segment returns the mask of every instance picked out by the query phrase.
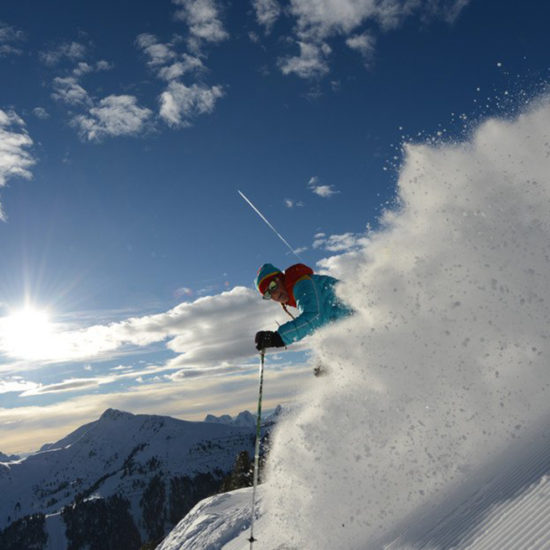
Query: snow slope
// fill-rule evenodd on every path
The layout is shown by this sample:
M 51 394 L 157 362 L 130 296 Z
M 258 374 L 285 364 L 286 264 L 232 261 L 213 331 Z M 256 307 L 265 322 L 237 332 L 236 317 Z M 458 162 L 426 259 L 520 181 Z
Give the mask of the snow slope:
M 230 550 L 237 550 L 241 548 L 249 548 L 251 505 L 252 489 L 247 488 L 215 496 L 201 501 L 172 531 L 156 550 L 215 550 L 219 549 Z M 261 532 L 263 523 L 262 512 L 262 488 L 260 487 L 257 495 L 258 499 L 256 504 L 258 520 L 255 524 L 255 533 Z M 257 548 L 264 548 L 264 542 L 255 537 L 258 541 Z
M 550 435 L 547 429 L 548 421 L 542 430 L 530 435 L 527 441 L 510 445 L 502 454 L 479 470 L 471 472 L 462 482 L 401 521 L 382 539 L 367 541 L 360 547 L 366 550 L 441 550 L 445 549 L 464 550 L 550 550 Z M 251 489 L 244 489 L 206 499 L 198 504 L 173 530 L 156 550 L 249 550 L 249 538 L 251 506 Z M 265 507 L 265 492 L 268 486 L 259 486 L 256 509 L 257 517 L 255 524 L 256 548 L 263 550 L 316 550 L 315 543 L 300 545 L 282 545 L 283 537 L 274 537 L 268 532 L 271 511 Z M 369 509 L 357 511 L 365 518 L 369 517 Z M 350 548 L 343 543 L 338 549 Z
M 469 476 L 464 486 L 455 488 L 444 500 L 433 502 L 428 510 L 407 519 L 402 533 L 390 544 L 383 546 L 388 550 L 401 550 L 405 549 L 430 550 L 441 548 L 488 550 L 499 550 L 550 549 L 550 439 L 547 428 L 549 421 L 539 432 L 527 442 L 513 445 L 500 456 L 474 475 Z

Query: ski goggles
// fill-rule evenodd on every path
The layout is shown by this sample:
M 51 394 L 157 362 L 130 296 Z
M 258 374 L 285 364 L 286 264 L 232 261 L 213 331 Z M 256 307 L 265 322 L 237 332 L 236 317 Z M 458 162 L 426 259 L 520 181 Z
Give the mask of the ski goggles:
M 277 289 L 279 285 L 278 281 L 274 280 L 272 280 L 268 285 L 262 296 L 264 300 L 270 300 L 272 292 L 276 290 Z

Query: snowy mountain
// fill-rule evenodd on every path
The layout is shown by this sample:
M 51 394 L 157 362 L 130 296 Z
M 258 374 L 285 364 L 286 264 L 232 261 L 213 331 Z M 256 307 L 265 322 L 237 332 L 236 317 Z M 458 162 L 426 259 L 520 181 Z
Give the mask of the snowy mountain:
M 254 428 L 256 424 L 256 417 L 248 411 L 245 411 L 240 413 L 234 418 L 228 415 L 223 415 L 219 417 L 209 414 L 205 417 L 204 422 L 211 423 L 250 428 Z
M 34 514 L 32 532 L 43 530 L 48 534 L 48 541 L 43 547 L 55 550 L 63 550 L 67 543 L 63 535 L 65 528 L 70 539 L 92 544 L 88 539 L 90 518 L 106 515 L 101 527 L 107 529 L 101 536 L 113 536 L 119 531 L 130 532 L 124 545 L 114 545 L 121 550 L 125 548 L 138 548 L 141 542 L 160 540 L 179 519 L 200 499 L 217 492 L 222 479 L 232 468 L 238 454 L 244 450 L 252 454 L 255 432 L 251 427 L 254 416 L 243 412 L 233 423 L 188 422 L 168 417 L 132 414 L 108 408 L 97 421 L 82 426 L 59 441 L 44 446 L 41 451 L 18 462 L 0 463 L 0 529 L 5 529 L 4 534 L 29 528 L 29 515 Z
M 243 411 L 235 417 L 231 417 L 230 415 L 223 415 L 218 417 L 211 414 L 206 415 L 204 422 L 211 423 L 222 424 L 239 427 L 256 428 L 256 416 L 248 411 Z M 262 423 L 265 427 L 273 424 L 280 418 L 283 413 L 283 408 L 279 405 L 272 413 L 262 418 Z
M 366 537 L 360 545 L 345 550 L 411 550 L 453 549 L 458 550 L 497 550 L 550 549 L 550 437 L 542 430 L 530 443 L 512 446 L 501 456 L 477 472 L 472 472 L 467 483 L 457 486 L 441 498 L 433 500 L 394 528 L 393 532 L 382 540 L 370 540 Z M 248 550 L 252 491 L 248 488 L 207 498 L 195 506 L 164 540 L 157 550 Z M 266 528 L 270 518 L 270 511 L 265 495 L 266 486 L 260 486 L 257 494 L 255 530 L 256 548 L 264 550 L 282 548 L 279 541 L 266 534 Z M 366 520 L 369 516 L 369 509 L 357 511 Z M 296 547 L 283 546 L 289 550 Z
M 1 452 L 0 453 L 0 462 L 8 462 L 15 461 L 20 459 L 20 457 L 16 455 L 7 455 Z

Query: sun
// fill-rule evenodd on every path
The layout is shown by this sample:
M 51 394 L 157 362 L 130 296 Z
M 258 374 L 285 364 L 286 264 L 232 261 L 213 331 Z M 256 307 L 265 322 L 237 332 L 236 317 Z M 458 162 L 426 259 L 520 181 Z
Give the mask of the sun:
M 35 358 L 39 351 L 47 348 L 53 332 L 53 325 L 51 321 L 49 312 L 44 309 L 39 309 L 30 305 L 28 305 L 20 309 L 10 312 L 7 316 L 0 318 L 0 341 L 3 352 L 12 357 L 30 359 Z

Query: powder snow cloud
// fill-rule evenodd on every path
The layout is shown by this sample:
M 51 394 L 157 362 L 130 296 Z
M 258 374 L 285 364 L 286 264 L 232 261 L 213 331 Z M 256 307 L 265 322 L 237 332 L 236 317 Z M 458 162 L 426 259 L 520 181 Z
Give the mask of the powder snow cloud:
M 420 511 L 452 484 L 460 484 L 468 472 L 482 465 L 549 415 L 550 293 L 550 98 L 544 96 L 514 120 L 489 119 L 481 124 L 466 143 L 408 144 L 398 180 L 398 208 L 385 212 L 380 230 L 366 234 L 364 248 L 330 259 L 343 281 L 338 288 L 342 297 L 358 311 L 354 317 L 318 332 L 311 342 L 318 358 L 332 372 L 328 378 L 317 380 L 301 399 L 301 410 L 279 427 L 271 450 L 267 506 L 272 524 L 262 536 L 281 545 L 304 548 L 382 548 L 391 529 L 413 511 Z

